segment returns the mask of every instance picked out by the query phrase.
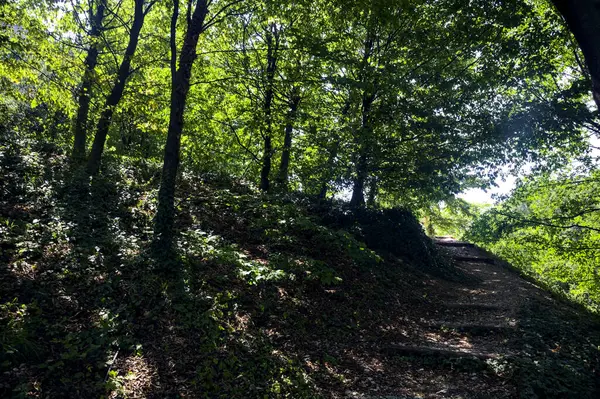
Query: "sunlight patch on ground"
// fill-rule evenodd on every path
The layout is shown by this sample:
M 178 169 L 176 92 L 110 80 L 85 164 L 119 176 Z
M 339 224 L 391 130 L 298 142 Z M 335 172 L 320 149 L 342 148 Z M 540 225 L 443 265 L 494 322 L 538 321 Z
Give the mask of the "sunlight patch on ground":
M 143 356 L 134 355 L 126 358 L 120 366 L 120 370 L 111 372 L 109 383 L 114 387 L 108 398 L 114 399 L 123 397 L 132 398 L 142 398 L 146 397 L 146 392 L 151 389 L 154 371 Z

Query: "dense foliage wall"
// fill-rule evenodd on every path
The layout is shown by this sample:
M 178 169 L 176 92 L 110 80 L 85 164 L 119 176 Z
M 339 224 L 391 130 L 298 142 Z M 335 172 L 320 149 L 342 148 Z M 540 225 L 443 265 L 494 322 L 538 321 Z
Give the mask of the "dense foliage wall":
M 524 272 L 558 292 L 571 298 L 597 312 L 600 308 L 600 276 L 599 272 L 600 258 L 600 172 L 594 169 L 591 173 L 572 173 L 565 175 L 547 175 L 528 180 L 518 187 L 507 200 L 484 213 L 476 219 L 468 233 L 468 237 L 502 257 Z
M 447 198 L 467 187 L 484 186 L 495 178 L 498 164 L 536 162 L 550 167 L 586 150 L 584 129 L 597 129 L 594 116 L 585 103 L 590 100 L 588 78 L 580 54 L 559 16 L 548 4 L 535 1 L 511 1 L 499 4 L 482 1 L 355 1 L 266 1 L 254 2 L 201 2 L 206 17 L 198 27 L 198 42 L 189 58 L 190 77 L 180 140 L 182 166 L 197 173 L 214 173 L 237 177 L 274 190 L 293 189 L 324 196 L 347 192 L 359 203 L 421 207 L 423 203 Z M 89 2 L 10 2 L 1 6 L 6 23 L 0 26 L 0 84 L 3 94 L 2 104 L 9 112 L 34 114 L 39 122 L 35 130 L 40 138 L 70 148 L 79 131 L 86 133 L 88 151 L 93 138 L 108 126 L 104 155 L 162 161 L 172 106 L 173 79 L 180 68 L 187 33 L 194 25 L 186 3 L 96 0 Z M 136 12 L 144 14 L 137 37 L 132 36 Z M 89 111 L 82 112 L 82 99 L 89 99 Z

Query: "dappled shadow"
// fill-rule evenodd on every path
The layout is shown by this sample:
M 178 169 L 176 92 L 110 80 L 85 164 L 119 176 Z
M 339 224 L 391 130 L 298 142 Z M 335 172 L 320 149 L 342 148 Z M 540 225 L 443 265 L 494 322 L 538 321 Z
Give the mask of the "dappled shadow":
M 600 341 L 599 319 L 585 309 L 559 298 L 553 298 L 550 293 L 523 279 L 507 264 L 478 248 L 457 248 L 454 253 L 471 256 L 491 257 L 495 263 L 461 262 L 460 266 L 465 272 L 474 276 L 480 281 L 479 287 L 451 287 L 443 283 L 435 288 L 438 303 L 443 310 L 442 314 L 435 312 L 428 315 L 430 320 L 446 321 L 443 334 L 454 334 L 468 338 L 473 352 L 480 351 L 497 354 L 495 362 L 490 364 L 492 370 L 511 379 L 519 397 L 586 398 L 595 398 L 599 391 L 599 368 L 600 354 L 597 348 Z M 444 346 L 452 346 L 453 339 L 448 337 Z M 445 323 L 432 323 L 437 328 Z
M 244 325 L 265 322 L 254 313 L 265 290 L 256 293 L 246 282 L 237 280 L 235 266 L 212 265 L 204 261 L 192 262 L 188 259 L 153 259 L 146 253 L 151 231 L 152 200 L 147 198 L 148 187 L 139 188 L 135 180 L 123 184 L 123 171 L 107 169 L 104 175 L 91 180 L 64 168 L 64 156 L 34 151 L 35 163 L 16 152 L 1 166 L 13 185 L 22 190 L 3 189 L 1 217 L 13 224 L 2 238 L 2 281 L 1 335 L 3 380 L 0 384 L 0 396 L 34 395 L 44 397 L 98 397 L 109 394 L 113 397 L 135 396 L 140 397 L 261 397 L 306 389 L 307 384 L 293 354 L 274 351 L 266 330 L 245 331 Z M 28 176 L 35 176 L 39 182 L 27 182 Z M 252 304 L 251 309 L 245 311 L 244 303 Z
M 3 254 L 3 276 L 10 279 L 10 287 L 3 287 L 3 349 L 11 348 L 4 352 L 2 366 L 6 380 L 2 388 L 5 397 L 35 393 L 47 397 L 69 396 L 74 397 L 95 396 L 104 391 L 110 359 L 122 344 L 118 339 L 124 335 L 118 315 L 112 307 L 112 292 L 119 280 L 118 265 L 119 249 L 118 232 L 113 225 L 125 208 L 114 185 L 107 182 L 102 183 L 102 193 L 98 193 L 84 184 L 66 179 L 72 174 L 66 167 L 65 157 L 51 149 L 16 147 L 4 154 L 10 154 L 10 162 L 3 163 L 2 169 L 7 172 L 13 185 L 20 188 L 18 195 L 13 191 L 2 200 L 14 209 L 23 209 L 21 213 L 3 212 L 3 217 L 12 224 L 3 239 L 16 243 L 15 250 Z
M 228 397 L 384 397 L 389 395 L 412 397 L 592 397 L 596 392 L 598 331 L 588 314 L 572 309 L 498 264 L 458 262 L 461 278 L 439 278 L 390 253 L 382 256 L 342 229 L 326 227 L 294 201 L 279 201 L 244 192 L 180 186 L 178 258 L 154 259 L 146 251 L 151 237 L 155 182 L 135 175 L 136 167 L 107 165 L 102 177 L 66 179 L 65 158 L 52 152 L 35 151 L 29 158 L 15 152 L 2 167 L 11 178 L 3 192 L 1 218 L 13 224 L 2 237 L 2 297 L 3 347 L 1 396 L 28 394 L 44 397 Z

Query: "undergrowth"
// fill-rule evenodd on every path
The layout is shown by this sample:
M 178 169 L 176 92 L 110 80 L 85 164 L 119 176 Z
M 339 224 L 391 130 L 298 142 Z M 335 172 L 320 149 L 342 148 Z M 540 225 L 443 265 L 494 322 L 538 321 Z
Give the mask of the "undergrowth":
M 392 295 L 389 290 L 405 290 L 411 273 L 449 269 L 424 235 L 416 219 L 406 210 L 354 212 L 340 203 L 321 203 L 299 194 L 264 195 L 244 186 L 183 175 L 179 189 L 177 258 L 163 265 L 147 251 L 152 233 L 152 219 L 156 207 L 157 165 L 128 159 L 122 164 L 106 161 L 102 175 L 90 179 L 69 164 L 58 148 L 8 139 L 0 144 L 0 161 L 4 176 L 0 188 L 1 269 L 0 328 L 0 371 L 3 376 L 0 393 L 4 397 L 319 397 L 324 384 L 340 385 L 339 374 L 327 372 L 336 351 L 316 355 L 309 350 L 312 341 L 323 339 L 347 341 L 356 335 L 384 302 L 377 299 Z M 353 303 L 332 310 L 331 298 Z

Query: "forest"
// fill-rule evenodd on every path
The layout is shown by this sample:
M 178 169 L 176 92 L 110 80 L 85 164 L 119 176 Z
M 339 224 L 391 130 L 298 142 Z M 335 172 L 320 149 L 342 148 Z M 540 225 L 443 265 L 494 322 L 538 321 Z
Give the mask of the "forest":
M 600 390 L 600 7 L 595 0 L 0 0 L 0 397 L 15 398 L 597 398 Z M 517 181 L 510 192 L 485 205 L 463 196 L 468 190 L 491 190 L 510 177 Z

